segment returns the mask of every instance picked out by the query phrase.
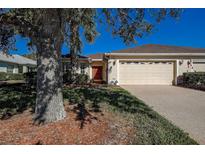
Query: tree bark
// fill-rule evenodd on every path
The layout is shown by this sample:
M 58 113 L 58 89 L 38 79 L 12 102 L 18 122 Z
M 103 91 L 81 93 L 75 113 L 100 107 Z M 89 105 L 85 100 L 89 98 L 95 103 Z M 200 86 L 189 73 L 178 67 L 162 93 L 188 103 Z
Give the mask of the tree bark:
M 61 47 L 63 43 L 64 39 L 63 40 L 64 25 L 62 19 L 62 13 L 61 9 L 46 9 L 42 15 L 41 22 L 42 24 L 37 34 L 36 38 L 34 38 L 34 42 L 37 48 L 37 93 L 35 113 L 34 121 L 40 123 L 47 123 L 57 121 L 65 118 L 66 114 L 64 108 L 62 90 L 62 78 Z
M 49 38 L 47 41 L 42 43 L 42 41 L 37 47 L 38 51 L 37 56 L 37 95 L 35 113 L 35 122 L 41 123 L 45 123 L 57 121 L 65 118 L 66 114 L 64 109 L 62 91 L 62 81 L 61 60 L 61 56 L 59 47 L 55 47 L 60 45 L 56 44 L 58 45 L 50 45 L 49 40 Z

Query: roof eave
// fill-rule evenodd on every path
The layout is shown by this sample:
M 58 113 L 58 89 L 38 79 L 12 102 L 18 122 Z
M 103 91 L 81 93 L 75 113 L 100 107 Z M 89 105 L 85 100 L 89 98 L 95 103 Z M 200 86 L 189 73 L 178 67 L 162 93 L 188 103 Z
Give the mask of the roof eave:
M 92 59 L 91 57 L 92 61 L 102 61 L 102 59 L 98 58 L 100 59 Z
M 205 56 L 205 53 L 105 53 L 106 56 L 111 56 L 109 55 L 118 56 Z

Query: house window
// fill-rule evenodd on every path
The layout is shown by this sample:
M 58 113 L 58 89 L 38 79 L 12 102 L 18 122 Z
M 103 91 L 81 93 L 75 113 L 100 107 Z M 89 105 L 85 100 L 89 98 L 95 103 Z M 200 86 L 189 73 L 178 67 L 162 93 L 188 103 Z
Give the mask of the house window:
M 86 70 L 86 65 L 82 63 L 80 66 L 80 73 L 82 74 L 86 74 L 85 68 Z
M 13 73 L 14 66 L 12 65 L 8 65 L 7 69 L 7 73 Z
M 19 72 L 19 73 L 23 73 L 23 66 L 18 66 Z M 25 67 L 26 67 L 26 66 L 25 65 Z

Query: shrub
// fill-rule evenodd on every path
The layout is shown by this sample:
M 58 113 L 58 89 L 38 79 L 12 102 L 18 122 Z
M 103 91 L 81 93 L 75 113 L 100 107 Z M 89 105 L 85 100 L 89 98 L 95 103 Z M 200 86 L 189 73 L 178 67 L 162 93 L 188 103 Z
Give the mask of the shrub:
M 71 72 L 69 71 L 63 74 L 63 82 L 67 84 L 71 84 L 82 85 L 88 84 L 90 81 L 90 79 L 88 75 L 86 74 L 82 74 L 76 73 L 72 76 L 74 76 L 72 80 L 72 77 Z
M 63 82 L 69 84 L 73 83 L 72 82 L 71 76 L 71 72 L 69 70 L 68 72 L 64 72 L 63 75 Z
M 76 84 L 83 85 L 89 83 L 90 80 L 88 75 L 86 74 L 78 74 L 76 77 Z
M 86 74 L 80 74 L 76 73 L 75 75 L 75 79 L 73 82 L 71 78 L 71 73 L 69 72 L 67 72 L 63 74 L 63 82 L 67 84 L 73 84 L 82 85 L 86 84 L 90 82 L 89 76 Z M 24 73 L 24 77 L 26 82 L 29 87 L 34 86 L 36 86 L 37 78 L 37 73 L 35 72 L 27 72 L 29 73 Z
M 31 110 L 33 113 L 35 105 L 36 92 L 32 90 L 27 90 L 23 83 L 21 86 L 17 85 L 7 85 L 0 87 L 0 119 L 6 119 L 16 114 L 21 113 L 27 109 L 29 108 L 33 109 Z
M 0 72 L 0 81 L 14 80 L 24 80 L 24 75 L 22 74 L 14 74 L 10 73 Z
M 24 73 L 24 77 L 26 82 L 28 86 L 33 87 L 34 86 L 35 88 L 37 81 L 37 72 L 26 72 L 28 73 Z
M 184 73 L 183 76 L 183 84 L 188 85 L 205 85 L 205 72 L 187 72 L 189 73 Z

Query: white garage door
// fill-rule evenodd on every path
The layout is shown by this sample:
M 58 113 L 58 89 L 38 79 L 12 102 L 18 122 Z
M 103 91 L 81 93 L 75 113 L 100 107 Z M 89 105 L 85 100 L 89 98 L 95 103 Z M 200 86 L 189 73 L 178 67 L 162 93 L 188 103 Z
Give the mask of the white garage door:
M 172 62 L 120 62 L 119 67 L 119 84 L 124 85 L 122 84 L 126 84 L 152 85 L 172 85 L 172 84 L 174 77 L 174 63 Z

